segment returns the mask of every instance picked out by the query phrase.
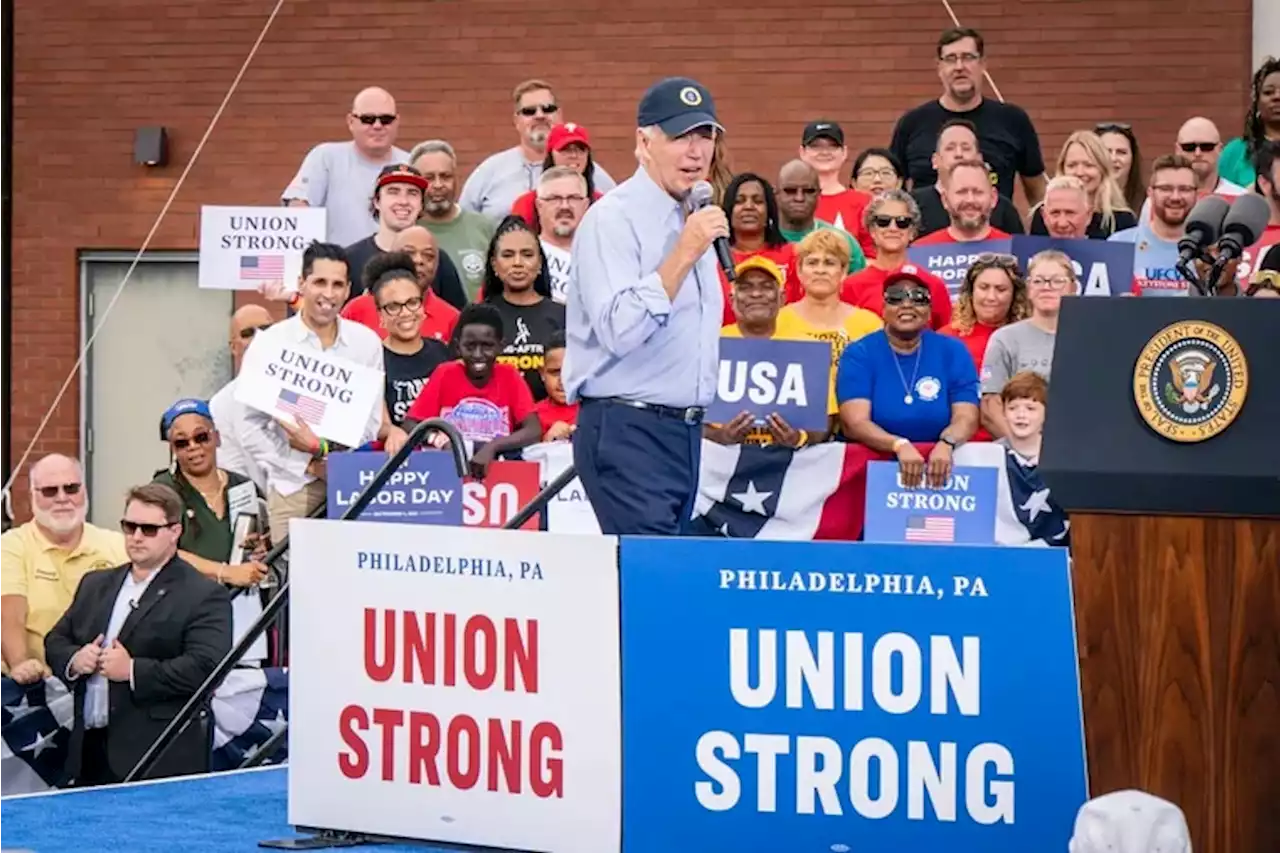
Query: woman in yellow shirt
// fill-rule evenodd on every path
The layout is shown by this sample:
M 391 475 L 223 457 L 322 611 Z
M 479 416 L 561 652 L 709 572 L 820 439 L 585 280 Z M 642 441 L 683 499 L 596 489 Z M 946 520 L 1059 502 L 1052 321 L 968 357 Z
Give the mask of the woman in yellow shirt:
M 819 229 L 806 236 L 796 247 L 798 274 L 804 294 L 801 299 L 782 308 L 777 319 L 777 336 L 798 339 L 810 338 L 825 341 L 831 344 L 833 371 L 848 344 L 882 328 L 884 322 L 872 312 L 841 301 L 839 297 L 849 258 L 848 244 L 840 235 L 828 229 Z

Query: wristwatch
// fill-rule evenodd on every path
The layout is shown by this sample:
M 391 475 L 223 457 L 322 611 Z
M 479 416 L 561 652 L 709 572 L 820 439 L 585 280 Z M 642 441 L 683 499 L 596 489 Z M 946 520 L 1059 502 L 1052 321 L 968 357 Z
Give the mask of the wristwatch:
M 939 441 L 950 447 L 953 451 L 957 449 L 958 443 L 953 440 L 944 434 L 939 435 Z

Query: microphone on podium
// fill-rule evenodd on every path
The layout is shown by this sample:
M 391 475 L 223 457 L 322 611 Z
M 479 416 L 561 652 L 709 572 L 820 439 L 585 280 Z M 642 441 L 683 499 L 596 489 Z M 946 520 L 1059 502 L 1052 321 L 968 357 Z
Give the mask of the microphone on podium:
M 691 188 L 688 199 L 689 208 L 691 212 L 700 210 L 712 203 L 714 192 L 710 183 L 706 181 L 699 181 Z M 723 273 L 730 282 L 735 280 L 734 264 L 727 237 L 718 237 L 712 242 Z
M 1258 195 L 1246 194 L 1238 197 L 1233 203 L 1223 222 L 1217 245 L 1218 254 L 1208 277 L 1207 286 L 1210 293 L 1216 292 L 1219 278 L 1227 264 L 1243 256 L 1244 249 L 1258 242 L 1267 226 L 1270 216 L 1270 209 L 1265 199 Z

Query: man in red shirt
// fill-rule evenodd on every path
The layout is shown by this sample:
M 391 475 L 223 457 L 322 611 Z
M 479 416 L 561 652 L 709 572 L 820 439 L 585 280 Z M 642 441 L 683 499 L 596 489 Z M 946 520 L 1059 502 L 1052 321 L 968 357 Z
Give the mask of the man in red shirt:
M 436 274 L 439 261 L 439 250 L 434 235 L 424 227 L 415 225 L 402 230 L 394 238 L 391 251 L 405 252 L 413 259 L 419 284 L 423 286 L 423 320 L 421 328 L 422 337 L 448 343 L 452 336 L 459 314 L 458 310 L 433 291 L 430 285 Z M 372 295 L 366 292 L 348 302 L 341 312 L 343 317 L 371 328 L 385 340 L 389 334 L 381 323 L 378 310 Z
M 841 171 L 848 157 L 843 130 L 837 122 L 826 120 L 818 120 L 805 125 L 798 157 L 817 171 L 821 189 L 815 214 L 816 218 L 845 231 L 857 239 L 866 257 L 874 257 L 875 249 L 864 224 L 864 211 L 871 199 L 870 194 L 847 187 L 841 181 Z
M 950 226 L 917 239 L 913 245 L 938 245 L 951 243 L 974 242 L 1008 238 L 1009 234 L 990 225 L 990 217 L 995 205 L 995 195 L 992 191 L 989 172 L 983 160 L 960 160 L 942 173 L 941 192 L 943 203 L 950 217 Z

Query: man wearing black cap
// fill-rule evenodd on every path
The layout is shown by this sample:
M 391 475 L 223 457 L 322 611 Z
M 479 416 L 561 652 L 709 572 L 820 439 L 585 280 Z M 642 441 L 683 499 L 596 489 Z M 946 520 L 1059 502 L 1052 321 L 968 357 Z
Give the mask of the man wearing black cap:
M 574 443 L 575 466 L 605 534 L 678 534 L 686 529 L 696 492 L 703 411 L 714 399 L 719 363 L 718 346 L 723 305 L 713 241 L 729 236 L 725 212 L 711 204 L 691 212 L 688 200 L 694 185 L 707 180 L 717 134 L 722 131 L 710 92 L 688 78 L 667 78 L 653 85 L 642 97 L 637 114 L 636 155 L 640 165 L 634 175 L 589 208 L 577 231 L 566 309 L 567 347 L 563 378 L 569 402 L 582 401 Z
M 802 133 L 799 157 L 818 173 L 820 190 L 815 217 L 856 237 L 864 252 L 874 257 L 874 248 L 864 222 L 864 212 L 871 199 L 870 194 L 844 186 L 840 174 L 848 155 L 843 129 L 838 123 L 824 118 L 807 124 Z

